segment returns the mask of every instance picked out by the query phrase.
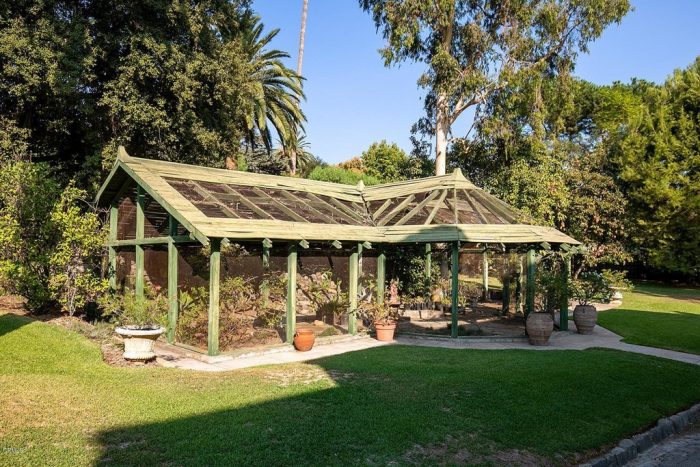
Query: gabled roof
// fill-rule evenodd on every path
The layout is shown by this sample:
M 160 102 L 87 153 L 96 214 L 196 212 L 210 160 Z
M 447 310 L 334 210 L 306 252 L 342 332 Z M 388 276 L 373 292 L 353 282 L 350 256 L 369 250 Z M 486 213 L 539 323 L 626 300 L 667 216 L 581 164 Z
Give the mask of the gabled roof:
M 516 209 L 471 183 L 457 169 L 453 174 L 367 187 L 360 182 L 355 186 L 288 177 L 266 175 L 196 166 L 131 157 L 121 147 L 115 166 L 99 191 L 96 200 L 99 205 L 106 206 L 125 194 L 124 185 L 132 178 L 161 206 L 197 238 L 205 243 L 207 238 L 228 238 L 232 240 L 262 239 L 322 241 L 419 242 L 443 242 L 459 240 L 476 243 L 556 243 L 579 244 L 576 240 L 552 228 L 532 225 Z

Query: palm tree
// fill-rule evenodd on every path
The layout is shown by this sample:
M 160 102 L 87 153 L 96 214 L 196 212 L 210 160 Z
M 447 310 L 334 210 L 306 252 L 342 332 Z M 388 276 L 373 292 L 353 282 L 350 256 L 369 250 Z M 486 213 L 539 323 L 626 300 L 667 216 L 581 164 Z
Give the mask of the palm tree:
M 276 28 L 263 36 L 264 26 L 259 17 L 252 15 L 242 21 L 241 36 L 243 48 L 251 68 L 251 106 L 246 118 L 247 140 L 254 147 L 257 133 L 267 149 L 271 150 L 273 140 L 271 128 L 275 130 L 281 141 L 286 141 L 296 134 L 298 129 L 303 129 L 303 123 L 306 119 L 298 103 L 305 98 L 302 87 L 302 78 L 292 70 L 284 65 L 282 60 L 289 57 L 288 53 L 274 49 L 265 49 L 280 30 Z
M 287 161 L 287 169 L 292 176 L 298 171 L 303 176 L 307 175 L 315 166 L 319 164 L 320 160 L 309 151 L 309 144 L 304 135 L 296 135 L 284 142 L 280 140 L 278 148 L 272 153 L 281 159 Z M 295 163 L 294 172 L 292 172 L 292 157 L 295 157 Z

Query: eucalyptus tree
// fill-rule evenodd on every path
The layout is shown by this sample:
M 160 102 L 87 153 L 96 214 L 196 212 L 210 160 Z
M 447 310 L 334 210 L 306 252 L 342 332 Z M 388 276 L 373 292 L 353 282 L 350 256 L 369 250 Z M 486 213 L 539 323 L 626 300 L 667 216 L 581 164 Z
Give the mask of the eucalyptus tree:
M 629 0 L 518 0 L 514 1 L 484 0 L 359 0 L 360 6 L 370 14 L 388 44 L 380 51 L 387 67 L 409 60 L 426 64 L 427 68 L 418 81 L 419 86 L 428 90 L 424 101 L 426 116 L 421 126 L 435 135 L 436 171 L 438 175 L 445 173 L 446 157 L 453 125 L 459 116 L 473 108 L 478 119 L 479 108 L 492 94 L 515 83 L 535 76 L 565 74 L 572 70 L 578 52 L 587 51 L 589 43 L 598 37 L 609 24 L 620 21 L 630 8 Z

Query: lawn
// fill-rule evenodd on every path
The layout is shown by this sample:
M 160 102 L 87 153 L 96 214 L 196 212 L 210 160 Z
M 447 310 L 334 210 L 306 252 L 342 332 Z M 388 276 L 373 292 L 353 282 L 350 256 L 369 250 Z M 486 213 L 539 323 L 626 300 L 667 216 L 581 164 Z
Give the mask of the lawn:
M 64 328 L 6 314 L 0 320 L 0 465 L 83 465 L 104 462 L 115 464 L 226 464 L 243 465 L 437 463 L 502 464 L 506 463 L 557 464 L 576 462 L 578 455 L 608 445 L 700 400 L 700 367 L 618 351 L 479 351 L 390 346 L 323 359 L 310 364 L 285 365 L 214 374 L 159 368 L 116 368 L 103 363 L 98 345 Z
M 700 354 L 700 288 L 678 288 L 647 284 L 639 284 L 632 293 L 625 293 L 622 306 L 615 309 L 599 313 L 598 323 L 608 329 L 624 337 L 624 342 Z

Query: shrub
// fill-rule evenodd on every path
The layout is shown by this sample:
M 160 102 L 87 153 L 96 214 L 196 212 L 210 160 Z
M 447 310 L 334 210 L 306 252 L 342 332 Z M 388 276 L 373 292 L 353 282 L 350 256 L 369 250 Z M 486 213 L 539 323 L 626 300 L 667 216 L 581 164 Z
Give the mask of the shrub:
M 571 295 L 581 305 L 588 305 L 594 301 L 607 301 L 610 297 L 610 286 L 601 273 L 592 271 L 582 273 L 578 279 L 571 281 Z
M 324 181 L 352 185 L 356 185 L 361 179 L 366 186 L 379 184 L 380 180 L 375 177 L 338 167 L 330 166 L 318 166 L 310 173 L 308 178 L 312 180 Z
M 76 188 L 71 184 L 63 192 L 51 215 L 52 226 L 59 237 L 49 261 L 50 269 L 49 287 L 52 298 L 60 304 L 62 310 L 73 316 L 77 310 L 82 310 L 87 303 L 95 301 L 99 295 L 107 291 L 108 283 L 100 274 L 100 266 L 104 251 L 107 234 L 95 212 L 90 210 L 86 212 L 78 207 L 78 203 L 86 197 L 86 192 Z
M 104 295 L 99 299 L 100 305 L 104 312 L 104 316 L 110 318 L 116 324 L 120 326 L 127 326 L 139 329 L 142 328 L 146 329 L 151 328 L 155 325 L 165 326 L 167 321 L 168 302 L 166 297 L 161 294 L 157 294 L 147 289 L 143 297 L 136 296 L 132 291 L 125 290 L 123 294 L 108 294 Z

